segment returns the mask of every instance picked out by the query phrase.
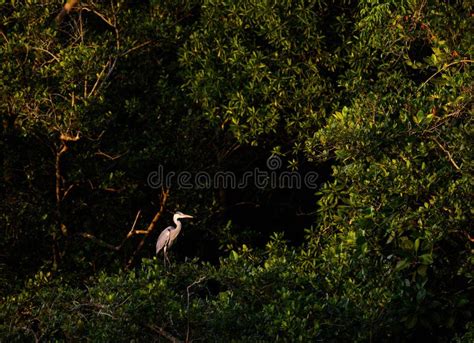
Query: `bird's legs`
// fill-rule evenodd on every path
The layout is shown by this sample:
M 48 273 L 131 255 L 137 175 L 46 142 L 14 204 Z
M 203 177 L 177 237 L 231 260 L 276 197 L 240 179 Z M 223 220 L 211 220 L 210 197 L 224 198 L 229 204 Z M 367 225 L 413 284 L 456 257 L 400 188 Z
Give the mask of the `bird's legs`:
M 166 245 L 163 250 L 164 267 L 166 268 L 166 257 L 167 259 L 166 254 Z
M 168 262 L 168 266 L 171 266 L 171 264 L 167 254 L 167 252 L 166 245 L 163 250 L 164 261 L 164 265 L 166 269 L 166 262 Z

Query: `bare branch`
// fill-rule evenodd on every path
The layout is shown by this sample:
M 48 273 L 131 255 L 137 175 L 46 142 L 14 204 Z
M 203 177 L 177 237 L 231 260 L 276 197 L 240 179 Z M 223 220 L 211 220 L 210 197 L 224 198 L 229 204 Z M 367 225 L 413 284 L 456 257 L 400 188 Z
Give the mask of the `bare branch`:
M 140 251 L 144 244 L 146 239 L 149 235 L 154 229 L 159 219 L 164 211 L 165 204 L 170 190 L 163 190 L 161 198 L 160 207 L 159 211 L 155 215 L 153 219 L 149 225 L 148 225 L 146 230 L 135 230 L 135 227 L 141 213 L 141 211 L 138 211 L 131 229 L 119 245 L 114 245 L 106 242 L 100 239 L 89 233 L 78 233 L 81 237 L 92 240 L 99 245 L 107 248 L 114 251 L 119 251 L 124 245 L 127 240 L 133 236 L 139 234 L 143 235 L 136 249 L 131 257 L 128 262 L 126 267 L 129 268 Z
M 98 136 L 94 138 L 95 137 L 90 137 L 86 135 L 84 135 L 88 140 L 96 142 L 100 140 L 106 131 L 107 130 L 103 130 Z
M 424 86 L 433 78 L 440 73 L 452 66 L 461 63 L 470 63 L 474 62 L 473 60 L 458 60 L 460 61 L 456 61 L 444 66 L 439 70 L 427 79 L 418 89 L 418 90 L 422 88 Z
M 61 133 L 60 138 L 60 140 L 64 142 L 71 141 L 78 141 L 80 138 L 80 134 L 79 132 L 74 136 L 70 136 L 69 134 L 65 133 Z
M 150 44 L 151 43 L 152 43 L 151 41 L 147 41 L 143 43 L 131 48 L 120 54 L 120 56 L 124 56 L 134 51 Z
M 95 155 L 100 156 L 102 156 L 108 159 L 113 160 L 117 159 L 125 155 L 127 152 L 124 153 L 119 155 L 113 156 L 107 154 L 99 150 L 99 151 L 95 153 Z
M 0 29 L 0 34 L 4 39 L 8 44 L 9 42 L 9 41 L 5 34 L 4 34 L 3 30 Z
M 109 78 L 115 68 L 118 58 L 122 54 L 119 54 L 120 48 L 119 29 L 118 31 L 116 13 L 118 12 L 112 2 L 113 14 L 112 12 L 113 17 L 109 18 L 104 15 L 93 8 L 82 6 L 79 10 L 84 11 L 92 12 L 106 23 L 114 30 L 116 42 L 116 52 L 115 57 L 110 57 L 107 63 L 103 67 L 96 80 L 91 90 L 88 95 L 86 90 L 87 86 L 87 80 L 85 80 L 85 96 L 89 97 L 93 95 L 102 88 Z M 104 72 L 108 69 L 107 73 Z
M 171 342 L 176 343 L 183 343 L 179 339 L 173 336 L 167 332 L 162 328 L 154 325 L 151 325 L 147 324 L 146 326 L 152 330 L 154 332 L 167 339 Z
M 64 191 L 62 196 L 62 200 L 64 200 L 68 194 L 74 186 L 74 184 L 71 184 L 66 191 Z
M 146 230 L 134 230 L 129 233 L 130 235 L 131 236 L 141 234 L 148 234 L 148 231 Z
M 435 138 L 432 139 L 437 143 L 437 144 L 446 154 L 451 163 L 457 170 L 461 170 L 461 169 L 454 160 L 450 152 Z
M 131 237 L 134 233 L 135 231 L 134 229 L 139 217 L 141 213 L 141 211 L 140 209 L 137 213 L 137 214 L 131 229 L 129 233 L 127 234 L 127 238 Z
M 56 153 L 55 169 L 56 183 L 56 200 L 58 204 L 61 200 L 61 185 L 62 187 L 61 176 L 60 163 L 62 155 L 66 153 L 68 149 L 67 145 L 66 144 L 62 144 L 62 146 L 60 150 Z
M 92 96 L 94 94 L 105 71 L 109 65 L 110 63 L 110 59 L 103 67 L 97 78 L 96 82 L 94 84 L 92 89 L 88 95 L 86 96 L 88 97 Z
M 99 245 L 106 248 L 116 251 L 120 250 L 121 246 L 122 245 L 116 246 L 115 246 L 104 241 L 98 238 L 91 234 L 87 233 L 79 233 L 79 234 L 81 237 L 89 239 L 93 241 Z
M 167 189 L 162 191 L 161 199 L 160 203 L 160 207 L 159 211 L 155 214 L 154 218 L 148 226 L 146 230 L 140 230 L 140 233 L 144 235 L 143 236 L 133 255 L 132 256 L 129 260 L 126 267 L 129 268 L 133 263 L 136 257 L 142 248 L 146 240 L 146 239 L 156 226 L 157 223 L 161 216 L 164 211 L 165 204 L 169 194 L 169 189 Z
M 109 20 L 106 16 L 99 12 L 94 9 L 90 8 L 86 6 L 81 6 L 81 11 L 83 10 L 89 12 L 91 12 L 98 16 L 101 19 L 108 25 L 113 28 L 115 28 L 115 26 L 110 19 Z
M 31 47 L 31 49 L 41 51 L 46 53 L 52 57 L 56 62 L 60 62 L 60 59 L 55 55 L 49 51 L 45 49 L 38 47 Z
M 190 289 L 194 286 L 200 283 L 204 280 L 205 280 L 205 276 L 201 276 L 198 280 L 195 281 L 187 287 L 187 304 L 186 308 L 187 318 L 187 323 L 186 338 L 185 342 L 188 343 L 189 341 L 190 328 L 189 319 L 189 309 L 190 293 Z

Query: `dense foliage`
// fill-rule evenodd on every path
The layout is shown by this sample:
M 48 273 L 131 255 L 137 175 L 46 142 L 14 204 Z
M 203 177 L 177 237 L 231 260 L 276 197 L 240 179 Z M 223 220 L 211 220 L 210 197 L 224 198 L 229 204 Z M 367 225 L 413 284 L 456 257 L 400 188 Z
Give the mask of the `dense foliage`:
M 41 340 L 143 341 L 158 340 L 185 341 L 414 341 L 467 342 L 474 339 L 473 309 L 473 213 L 472 40 L 473 9 L 469 2 L 412 0 L 394 1 L 212 1 L 68 1 L 64 9 L 58 1 L 0 1 L 1 102 L 2 134 L 0 273 L 0 339 L 8 341 Z M 319 190 L 206 187 L 154 187 L 149 178 L 160 166 L 175 173 L 231 171 L 238 175 L 263 164 L 272 154 L 286 161 L 286 169 L 319 172 Z M 160 258 L 153 258 L 155 239 L 177 209 L 196 215 L 196 219 L 187 223 L 172 251 L 172 268 L 165 268 Z

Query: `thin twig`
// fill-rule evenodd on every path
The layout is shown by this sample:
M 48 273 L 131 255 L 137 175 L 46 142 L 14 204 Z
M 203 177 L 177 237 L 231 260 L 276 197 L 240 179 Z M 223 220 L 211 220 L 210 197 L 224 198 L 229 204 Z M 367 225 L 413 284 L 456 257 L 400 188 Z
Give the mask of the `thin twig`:
M 67 151 L 68 150 L 68 146 L 64 143 L 62 143 L 62 147 L 60 149 L 56 154 L 55 169 L 56 185 L 55 190 L 56 196 L 56 200 L 57 204 L 59 204 L 61 200 L 62 180 L 60 166 L 61 158 Z
M 132 229 L 131 230 L 133 231 L 140 215 L 141 214 L 141 210 L 140 209 L 137 213 L 136 217 L 132 226 Z
M 124 56 L 135 50 L 139 49 L 145 46 L 150 44 L 151 43 L 153 42 L 151 41 L 147 41 L 143 43 L 131 48 L 120 54 L 120 56 Z
M 138 211 L 131 229 L 119 245 L 114 245 L 106 242 L 87 232 L 79 233 L 78 235 L 84 238 L 89 239 L 93 241 L 97 244 L 101 246 L 105 247 L 114 251 L 119 251 L 124 245 L 127 240 L 136 234 L 140 234 L 144 235 L 131 258 L 129 260 L 126 267 L 128 268 L 133 262 L 135 258 L 143 246 L 146 239 L 148 235 L 152 232 L 156 225 L 156 224 L 164 211 L 164 207 L 170 190 L 167 190 L 162 192 L 161 202 L 159 211 L 155 215 L 151 223 L 148 225 L 146 230 L 135 230 L 135 227 L 141 213 L 141 210 Z
M 62 196 L 62 200 L 64 200 L 68 194 L 74 186 L 74 184 L 71 184 L 66 191 L 64 191 Z
M 113 245 L 102 240 L 89 233 L 78 233 L 81 237 L 89 239 L 93 241 L 99 245 L 115 251 L 119 251 L 124 245 L 127 240 L 132 236 L 134 231 L 135 231 L 134 228 L 137 222 L 141 212 L 141 210 L 139 210 L 135 218 L 135 220 L 129 233 L 125 237 L 119 245 Z
M 86 96 L 88 97 L 92 96 L 96 90 L 103 75 L 106 69 L 109 65 L 110 63 L 110 59 L 103 67 L 97 78 L 96 82 L 94 84 L 92 89 L 88 95 Z
M 189 341 L 190 326 L 189 313 L 189 309 L 190 293 L 190 288 L 200 283 L 204 280 L 205 280 L 205 276 L 201 276 L 198 280 L 195 281 L 187 287 L 187 304 L 186 308 L 187 320 L 187 324 L 186 337 L 185 342 L 188 343 Z
M 56 62 L 60 62 L 60 59 L 55 55 L 49 51 L 45 49 L 38 47 L 31 47 L 31 49 L 41 51 L 46 53 L 50 55 Z
M 418 89 L 418 90 L 422 88 L 424 86 L 433 78 L 438 74 L 442 72 L 448 68 L 454 65 L 461 63 L 470 63 L 474 62 L 473 60 L 458 60 L 460 61 L 456 61 L 444 66 L 438 71 L 428 78 Z
M 134 230 L 130 232 L 129 235 L 129 236 L 143 234 L 147 234 L 149 233 L 148 230 Z
M 113 156 L 110 155 L 99 150 L 99 151 L 94 154 L 97 156 L 102 156 L 108 159 L 113 160 L 117 159 L 125 155 L 127 152 L 124 153 L 119 155 Z
M 174 343 L 183 343 L 179 339 L 166 332 L 163 328 L 153 325 L 146 324 L 148 325 L 145 325 L 153 331 L 157 333 L 161 336 L 165 338 Z
M 1 29 L 0 30 L 0 34 L 4 39 L 8 44 L 9 42 L 9 41 L 7 37 Z
M 80 10 L 82 11 L 83 10 L 85 11 L 94 13 L 96 15 L 112 28 L 115 28 L 115 25 L 111 22 L 112 21 L 104 16 L 106 15 L 104 15 L 99 12 L 95 10 L 85 6 L 81 6 Z
M 448 158 L 454 167 L 458 170 L 460 170 L 461 169 L 454 160 L 450 152 L 435 138 L 432 139 L 437 143 L 437 144 L 446 154 Z
M 98 238 L 91 234 L 87 233 L 79 233 L 79 234 L 81 237 L 89 239 L 93 241 L 99 245 L 115 251 L 118 251 L 121 247 L 121 245 L 117 246 L 115 246 L 104 241 Z
M 141 213 L 141 210 L 138 211 L 133 224 L 131 229 L 127 235 L 127 238 L 131 237 L 134 234 L 135 230 L 135 226 Z
M 146 239 L 156 226 L 157 223 L 164 211 L 165 206 L 169 193 L 169 189 L 167 189 L 162 191 L 161 199 L 160 204 L 160 208 L 149 225 L 148 225 L 147 229 L 140 233 L 144 234 L 143 235 L 140 242 L 132 256 L 129 260 L 127 264 L 126 268 L 129 268 L 133 263 L 136 257 L 142 248 L 146 240 Z

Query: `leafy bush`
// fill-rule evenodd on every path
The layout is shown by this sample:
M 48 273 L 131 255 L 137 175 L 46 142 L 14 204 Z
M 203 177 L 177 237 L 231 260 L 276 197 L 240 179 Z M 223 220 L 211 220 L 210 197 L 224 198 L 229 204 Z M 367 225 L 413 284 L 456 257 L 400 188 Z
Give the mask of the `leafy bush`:
M 62 13 L 56 2 L 1 2 L 2 63 L 0 105 L 2 120 L 2 179 L 0 259 L 0 338 L 10 341 L 39 340 L 146 341 L 154 340 L 259 341 L 465 341 L 472 340 L 473 266 L 471 218 L 473 185 L 472 138 L 472 6 L 466 2 L 386 1 L 311 1 L 307 2 L 209 1 L 161 1 L 139 2 L 122 0 L 106 3 L 67 1 L 72 8 Z M 237 230 L 226 215 L 243 195 L 223 189 L 188 189 L 173 187 L 166 203 L 146 181 L 159 164 L 175 172 L 205 170 L 212 173 L 228 166 L 237 174 L 248 168 L 245 152 L 260 159 L 273 153 L 289 159 L 289 168 L 330 169 L 317 193 L 306 200 L 314 215 L 302 241 L 284 242 L 294 225 L 283 234 L 273 234 L 264 248 L 248 237 L 263 235 L 254 228 Z M 175 263 L 168 271 L 159 260 L 146 258 L 152 255 L 156 219 L 178 207 L 200 214 L 186 237 L 174 247 Z M 267 198 L 280 196 L 275 189 L 249 195 L 258 208 L 263 192 Z M 135 236 L 134 228 L 151 228 L 142 239 Z M 217 249 L 218 244 L 231 252 L 227 255 Z

